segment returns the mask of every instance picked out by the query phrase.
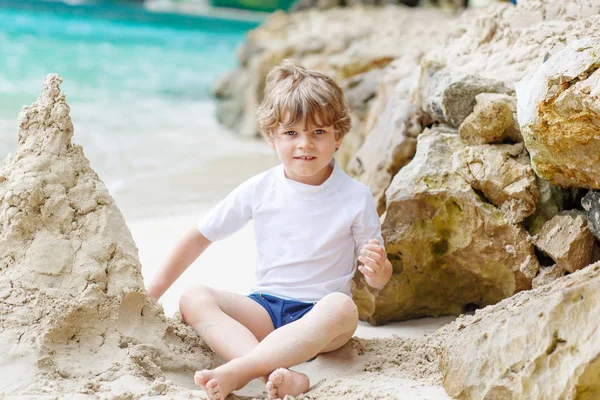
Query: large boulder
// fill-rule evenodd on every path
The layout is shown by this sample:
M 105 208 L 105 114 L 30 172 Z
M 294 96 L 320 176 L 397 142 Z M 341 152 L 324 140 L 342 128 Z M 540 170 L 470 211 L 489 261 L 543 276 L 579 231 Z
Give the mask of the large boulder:
M 567 48 L 551 57 L 530 76 L 519 82 L 517 90 L 519 124 L 536 174 L 556 185 L 564 187 L 570 186 L 600 189 L 600 164 L 597 159 L 600 152 L 600 95 L 600 42 L 596 39 L 586 38 L 569 44 Z
M 49 75 L 44 82 L 44 92 L 31 107 L 25 107 L 21 113 L 17 153 L 8 156 L 0 173 L 0 282 L 0 345 L 3 394 L 67 393 L 111 390 L 115 396 L 136 397 L 156 392 L 157 379 L 166 388 L 165 379 L 179 380 L 213 361 L 211 354 L 191 329 L 178 321 L 167 319 L 158 305 L 146 298 L 136 246 L 122 216 L 103 183 L 91 168 L 80 147 L 71 143 L 73 128 L 64 94 L 58 89 L 62 79 L 57 75 Z
M 512 224 L 500 209 L 486 201 L 456 170 L 462 166 L 453 159 L 453 155 L 467 148 L 467 143 L 461 140 L 454 128 L 437 127 L 420 134 L 415 158 L 395 176 L 386 194 L 388 206 L 382 228 L 386 244 L 386 250 L 394 268 L 393 276 L 387 286 L 380 290 L 369 288 L 359 273 L 355 278 L 354 299 L 358 306 L 360 317 L 374 324 L 419 317 L 459 314 L 469 307 L 493 304 L 519 291 L 531 288 L 531 282 L 538 272 L 539 265 L 527 233 L 520 224 Z
M 440 367 L 444 376 L 444 386 L 449 396 L 458 399 L 600 399 L 600 341 L 598 316 L 600 312 L 600 263 L 596 263 L 547 285 L 520 293 L 495 305 L 476 311 L 475 315 L 463 316 L 437 333 L 443 339 Z

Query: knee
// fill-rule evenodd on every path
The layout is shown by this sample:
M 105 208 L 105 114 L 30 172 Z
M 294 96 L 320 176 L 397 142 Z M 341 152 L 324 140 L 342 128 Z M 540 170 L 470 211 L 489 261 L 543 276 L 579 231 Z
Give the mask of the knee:
M 331 322 L 335 324 L 337 328 L 343 326 L 347 330 L 355 330 L 358 323 L 358 310 L 352 298 L 342 293 L 336 292 L 328 295 L 321 300 L 327 304 L 331 318 Z
M 198 316 L 192 319 L 194 323 L 197 318 L 201 318 L 203 310 L 207 310 L 212 306 L 218 306 L 216 294 L 212 288 L 202 285 L 194 285 L 186 289 L 180 298 L 179 303 L 179 308 L 182 318 L 186 323 L 190 324 L 190 316 Z

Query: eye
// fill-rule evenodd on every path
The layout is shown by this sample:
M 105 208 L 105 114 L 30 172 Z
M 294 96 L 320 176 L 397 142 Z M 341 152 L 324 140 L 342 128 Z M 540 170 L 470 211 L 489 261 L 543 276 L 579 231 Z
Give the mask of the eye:
M 325 131 L 321 129 L 318 129 L 313 132 L 319 135 L 325 133 Z
M 288 131 L 283 135 L 292 136 L 296 134 L 296 132 L 294 131 Z

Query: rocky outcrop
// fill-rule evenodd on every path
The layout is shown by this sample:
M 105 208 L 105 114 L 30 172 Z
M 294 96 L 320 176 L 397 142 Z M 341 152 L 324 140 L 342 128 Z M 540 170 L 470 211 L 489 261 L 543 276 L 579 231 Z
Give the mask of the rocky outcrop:
M 268 69 L 285 57 L 294 58 L 305 66 L 329 73 L 345 87 L 352 108 L 354 127 L 336 156 L 351 176 L 371 187 L 384 224 L 384 238 L 395 269 L 393 280 L 381 292 L 370 289 L 357 275 L 355 297 L 363 318 L 375 323 L 414 317 L 460 312 L 466 307 L 488 305 L 531 285 L 539 267 L 530 237 L 539 233 L 545 223 L 563 211 L 578 208 L 581 192 L 543 174 L 537 176 L 530 160 L 540 154 L 521 133 L 522 124 L 517 106 L 527 99 L 517 98 L 516 83 L 551 64 L 566 45 L 582 38 L 600 43 L 600 20 L 594 4 L 566 4 L 554 1 L 522 0 L 516 5 L 496 3 L 485 9 L 468 10 L 459 17 L 444 21 L 439 13 L 428 14 L 398 7 L 329 10 L 320 14 L 308 11 L 286 16 L 277 13 L 264 26 L 252 32 L 240 53 L 239 85 L 228 83 L 226 92 L 237 96 L 240 106 L 230 113 L 240 131 L 254 134 L 254 109 L 262 95 L 262 83 Z M 443 146 L 429 138 L 421 144 L 431 151 L 453 148 L 442 156 L 424 155 L 416 164 L 438 163 L 440 168 L 425 179 L 429 185 L 417 190 L 408 176 L 414 173 L 413 159 L 421 132 L 435 123 L 452 127 L 432 129 L 456 135 Z M 589 85 L 589 99 L 595 99 L 590 77 L 576 89 L 583 96 Z M 464 223 L 450 232 L 438 224 L 452 224 L 464 212 Z M 565 107 L 561 108 L 565 121 L 575 121 L 578 117 Z M 439 282 L 453 280 L 457 294 Z M 453 213 L 451 203 L 457 197 L 461 213 Z M 578 104 L 594 109 L 595 101 L 580 100 Z M 509 280 L 488 274 L 508 271 Z M 481 263 L 485 260 L 505 267 L 496 269 Z M 420 226 L 421 214 L 428 216 Z M 550 265 L 552 260 L 547 258 L 542 265 Z M 474 266 L 475 273 L 464 266 Z M 477 280 L 484 285 L 471 285 Z
M 59 89 L 61 77 L 49 74 L 44 83 L 44 92 L 32 106 L 24 108 L 21 114 L 17 152 L 6 159 L 0 174 L 0 311 L 0 351 L 13 370 L 3 378 L 3 393 L 9 393 L 70 392 L 103 391 L 118 379 L 124 378 L 121 388 L 114 393 L 156 393 L 156 382 L 186 374 L 191 375 L 198 367 L 212 362 L 212 357 L 193 331 L 179 321 L 167 319 L 158 305 L 146 298 L 136 246 L 122 216 L 101 180 L 90 167 L 81 147 L 71 143 L 73 128 L 64 94 Z
M 468 145 L 460 139 L 455 129 L 439 127 L 420 134 L 415 158 L 395 176 L 386 194 L 388 206 L 382 228 L 386 243 L 386 250 L 394 268 L 392 279 L 384 289 L 378 291 L 368 287 L 360 276 L 355 277 L 354 298 L 362 318 L 373 324 L 433 315 L 459 314 L 468 306 L 483 306 L 495 303 L 519 291 L 531 288 L 531 282 L 538 272 L 539 265 L 526 232 L 520 225 L 512 224 L 501 210 L 488 202 L 459 173 L 465 166 L 459 157 L 453 160 L 453 156 L 469 149 Z M 500 169 L 500 164 L 490 169 Z
M 584 39 L 570 43 L 564 50 L 550 58 L 529 77 L 522 80 L 517 87 L 519 124 L 536 174 L 556 185 L 564 187 L 572 186 L 600 189 L 600 164 L 597 159 L 600 152 L 600 57 L 600 42 L 596 39 Z
M 600 345 L 597 316 L 600 312 L 600 262 L 551 283 L 530 291 L 522 292 L 493 306 L 477 311 L 471 316 L 463 316 L 447 327 L 436 333 L 443 342 L 440 366 L 444 377 L 444 386 L 449 396 L 458 399 L 592 399 L 600 398 L 600 381 L 598 377 L 600 370 Z

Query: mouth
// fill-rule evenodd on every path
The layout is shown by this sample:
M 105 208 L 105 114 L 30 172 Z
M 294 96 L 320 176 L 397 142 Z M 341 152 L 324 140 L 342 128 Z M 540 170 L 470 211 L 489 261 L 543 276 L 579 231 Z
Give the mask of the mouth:
M 310 161 L 316 159 L 316 157 L 306 156 L 301 156 L 297 157 L 294 157 L 294 159 L 306 161 Z

